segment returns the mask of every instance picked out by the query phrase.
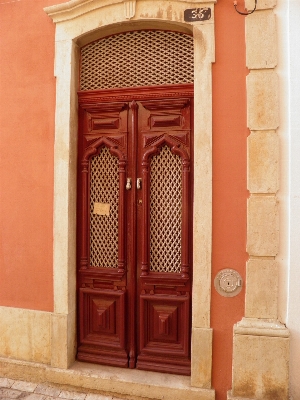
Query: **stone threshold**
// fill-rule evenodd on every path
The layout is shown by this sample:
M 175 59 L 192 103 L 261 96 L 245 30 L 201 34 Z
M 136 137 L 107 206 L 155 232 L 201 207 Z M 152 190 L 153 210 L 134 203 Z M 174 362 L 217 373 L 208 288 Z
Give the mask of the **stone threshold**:
M 75 362 L 70 368 L 66 369 L 55 368 L 48 365 L 25 361 L 16 360 L 0 357 L 0 376 L 13 379 L 58 385 L 70 390 L 84 391 L 119 397 L 130 400 L 215 400 L 215 393 L 213 389 L 203 389 L 190 386 L 190 377 L 137 370 L 124 369 L 115 367 L 104 366 L 87 363 Z

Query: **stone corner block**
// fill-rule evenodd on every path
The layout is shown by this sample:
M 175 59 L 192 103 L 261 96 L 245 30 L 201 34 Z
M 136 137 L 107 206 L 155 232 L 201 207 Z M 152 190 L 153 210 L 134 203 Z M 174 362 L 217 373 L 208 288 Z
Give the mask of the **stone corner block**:
M 247 238 L 247 250 L 250 256 L 276 256 L 279 248 L 279 220 L 278 203 L 276 197 L 270 195 L 266 196 L 260 195 L 250 196 L 248 200 L 248 215 Z
M 246 64 L 249 69 L 256 69 L 275 68 L 277 64 L 277 39 L 275 15 L 272 10 L 256 11 L 246 18 Z
M 191 384 L 193 386 L 206 389 L 211 389 L 212 358 L 212 329 L 208 328 L 192 328 L 192 358 L 191 363 L 192 367 Z
M 248 128 L 251 130 L 274 130 L 278 128 L 279 124 L 279 105 L 278 82 L 278 75 L 272 70 L 252 70 L 247 77 L 247 116 Z
M 268 399 L 277 400 L 288 400 L 289 374 L 288 364 L 289 358 L 289 338 L 281 337 L 257 336 L 234 334 L 233 357 L 233 373 L 232 398 L 251 398 L 259 400 L 264 400 Z
M 254 318 L 277 319 L 278 278 L 278 266 L 276 261 L 270 260 L 253 259 L 247 262 L 246 273 L 246 294 L 245 317 L 250 318 Z
M 59 314 L 53 313 L 51 317 L 51 366 L 59 368 L 66 369 L 75 361 L 76 347 L 76 339 L 75 335 L 76 327 L 76 315 L 75 311 L 69 314 Z
M 258 0 L 257 3 L 256 10 L 269 9 L 271 9 L 275 7 L 277 3 L 277 0 Z M 245 0 L 245 6 L 248 11 L 250 11 L 254 9 L 255 4 L 255 0 Z
M 252 132 L 248 139 L 248 188 L 251 193 L 276 193 L 279 188 L 279 138 L 275 131 L 258 131 L 256 132 Z

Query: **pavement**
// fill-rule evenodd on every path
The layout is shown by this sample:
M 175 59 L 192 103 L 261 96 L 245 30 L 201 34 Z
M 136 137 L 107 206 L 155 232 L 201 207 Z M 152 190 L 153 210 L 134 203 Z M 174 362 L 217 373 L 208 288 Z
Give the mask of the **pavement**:
M 13 400 L 17 399 L 36 400 L 61 400 L 65 399 L 72 400 L 124 400 L 117 397 L 112 396 L 108 396 L 92 393 L 86 393 L 78 391 L 74 392 L 66 390 L 64 390 L 58 386 L 54 386 L 42 383 L 36 383 L 23 381 L 4 378 L 0 378 L 0 400 Z

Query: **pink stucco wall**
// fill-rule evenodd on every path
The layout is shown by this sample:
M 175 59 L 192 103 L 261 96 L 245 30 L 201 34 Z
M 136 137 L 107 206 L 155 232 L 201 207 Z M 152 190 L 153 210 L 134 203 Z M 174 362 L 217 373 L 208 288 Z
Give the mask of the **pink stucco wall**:
M 55 26 L 43 10 L 46 6 L 64 2 L 56 0 L 28 0 L 12 1 L 0 2 L 0 22 L 1 30 L 0 51 L 1 57 L 0 80 L 0 305 L 49 311 L 53 310 L 53 161 L 55 93 L 54 62 L 54 42 Z M 213 241 L 212 257 L 213 278 L 221 268 L 236 268 L 244 276 L 246 255 L 246 138 L 248 133 L 246 127 L 245 51 L 244 18 L 235 13 L 231 0 L 218 0 L 215 9 L 216 31 L 216 62 L 213 67 Z M 220 296 L 212 286 L 212 326 L 214 330 L 213 355 L 213 386 L 216 390 L 217 400 L 226 400 L 226 392 L 231 386 L 232 338 L 232 325 L 244 315 L 244 289 L 239 296 L 229 299 Z
M 53 155 L 54 133 L 55 81 L 53 73 L 54 43 L 55 26 L 42 9 L 58 1 L 34 0 L 0 2 L 0 15 L 1 36 L 0 45 L 1 63 L 0 72 L 0 243 L 0 305 L 51 311 L 53 307 L 52 250 L 53 237 L 52 230 L 53 206 Z

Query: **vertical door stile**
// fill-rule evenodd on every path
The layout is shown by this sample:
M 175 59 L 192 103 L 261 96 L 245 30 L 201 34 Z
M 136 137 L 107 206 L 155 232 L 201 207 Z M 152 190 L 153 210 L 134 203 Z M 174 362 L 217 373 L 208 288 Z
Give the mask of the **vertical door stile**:
M 187 157 L 182 159 L 182 177 L 183 175 L 182 184 L 182 240 L 182 263 L 181 274 L 182 278 L 189 278 L 189 203 L 190 171 L 190 162 Z
M 131 240 L 128 247 L 129 247 L 130 255 L 129 259 L 131 263 L 128 273 L 128 294 L 129 316 L 129 368 L 135 368 L 136 364 L 136 289 L 137 274 L 136 245 L 135 237 L 137 232 L 136 209 L 137 207 L 136 180 L 137 141 L 138 133 L 138 105 L 136 101 L 132 101 L 130 105 L 131 113 L 130 149 L 127 150 L 130 158 L 130 170 L 132 182 L 131 199 L 129 214 L 131 218 L 130 224 L 131 230 Z
M 126 173 L 126 160 L 122 157 L 119 161 L 119 205 L 118 228 L 118 233 L 119 237 L 118 242 L 118 272 L 123 273 L 125 272 L 125 209 L 126 205 L 125 198 Z
M 141 276 L 147 276 L 149 272 L 149 191 L 150 193 L 149 187 L 150 183 L 149 174 L 149 163 L 148 158 L 145 153 L 141 158 L 142 160 L 142 183 L 143 181 L 142 188 L 142 222 L 141 226 L 142 230 L 142 236 L 141 234 L 142 244 L 141 243 L 142 250 L 141 273 Z
M 88 221 L 88 183 L 89 161 L 85 159 L 81 162 L 82 168 L 81 174 L 82 184 L 82 197 L 81 202 L 82 200 L 81 231 L 81 248 L 80 265 L 80 269 L 86 269 L 88 265 Z

